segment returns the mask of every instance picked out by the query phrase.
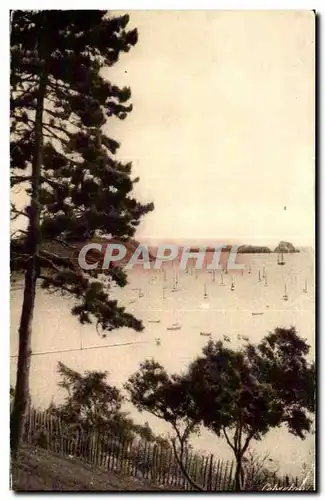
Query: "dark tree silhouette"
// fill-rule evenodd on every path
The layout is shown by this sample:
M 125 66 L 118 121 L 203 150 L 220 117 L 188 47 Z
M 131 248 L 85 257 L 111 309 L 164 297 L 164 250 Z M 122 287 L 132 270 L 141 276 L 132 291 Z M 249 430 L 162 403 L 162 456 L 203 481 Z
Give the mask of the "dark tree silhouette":
M 141 331 L 142 323 L 110 299 L 105 286 L 113 280 L 120 286 L 126 285 L 126 276 L 119 267 L 107 270 L 106 283 L 101 280 L 100 271 L 86 271 L 77 266 L 75 241 L 87 241 L 93 237 L 105 235 L 125 240 L 133 236 L 142 216 L 154 208 L 151 204 L 141 205 L 132 195 L 133 185 L 139 178 L 132 178 L 132 164 L 118 161 L 114 156 L 120 144 L 106 135 L 102 128 L 109 117 L 124 119 L 131 110 L 129 88 L 120 88 L 103 79 L 101 69 L 115 64 L 122 52 L 127 52 L 137 43 L 137 30 L 127 30 L 129 15 L 112 18 L 104 11 L 14 11 L 11 15 L 11 96 L 10 105 L 11 127 L 11 186 L 26 190 L 31 202 L 22 211 L 12 204 L 11 218 L 27 218 L 27 228 L 11 238 L 11 271 L 23 271 L 25 275 L 24 293 L 19 332 L 19 346 L 15 395 L 11 419 L 11 448 L 13 457 L 17 454 L 27 401 L 31 344 L 31 331 L 37 280 L 50 292 L 60 291 L 73 297 L 76 303 L 72 311 L 82 323 L 96 322 L 104 330 L 127 326 Z M 62 255 L 62 247 L 68 254 Z

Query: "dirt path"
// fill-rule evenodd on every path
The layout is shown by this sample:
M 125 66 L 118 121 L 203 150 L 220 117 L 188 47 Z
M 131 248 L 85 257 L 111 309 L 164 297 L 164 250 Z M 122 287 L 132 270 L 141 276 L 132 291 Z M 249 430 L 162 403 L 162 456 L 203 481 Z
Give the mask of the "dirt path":
M 139 479 L 124 476 L 113 473 L 95 469 L 76 459 L 68 459 L 44 450 L 38 448 L 24 447 L 21 451 L 17 464 L 13 465 L 12 476 L 12 483 L 11 488 L 16 491 L 85 491 L 89 490 L 98 491 L 158 491 L 162 489 Z

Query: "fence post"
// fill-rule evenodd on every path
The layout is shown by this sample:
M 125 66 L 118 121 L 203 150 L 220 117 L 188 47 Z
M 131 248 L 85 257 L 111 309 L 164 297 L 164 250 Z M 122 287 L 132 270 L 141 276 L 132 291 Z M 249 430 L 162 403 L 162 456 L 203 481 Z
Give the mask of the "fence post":
M 187 471 L 190 477 L 192 478 L 192 474 L 191 470 L 192 462 L 193 453 L 191 452 L 190 451 L 188 458 L 187 467 Z M 187 492 L 190 488 L 190 484 L 188 480 L 186 478 L 185 489 Z
M 136 477 L 138 476 L 139 462 L 140 460 L 141 440 L 139 440 L 134 459 L 135 466 L 134 467 L 134 477 Z
M 227 489 L 229 491 L 233 491 L 233 486 L 234 488 L 233 481 L 233 476 L 232 478 L 233 473 L 234 461 L 232 460 L 231 462 L 229 474 L 229 477 Z
M 210 456 L 210 460 L 208 472 L 207 485 L 207 491 L 212 491 L 212 477 L 213 459 L 214 457 L 212 453 Z

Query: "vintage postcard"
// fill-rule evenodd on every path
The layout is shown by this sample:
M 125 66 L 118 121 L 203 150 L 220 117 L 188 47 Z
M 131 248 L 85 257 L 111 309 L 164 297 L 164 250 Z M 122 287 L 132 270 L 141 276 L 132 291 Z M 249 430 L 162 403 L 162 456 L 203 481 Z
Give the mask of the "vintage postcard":
M 10 401 L 11 487 L 17 491 L 299 491 L 315 491 L 315 212 L 315 12 L 306 10 L 286 11 L 183 11 L 15 10 L 10 13 L 11 313 Z

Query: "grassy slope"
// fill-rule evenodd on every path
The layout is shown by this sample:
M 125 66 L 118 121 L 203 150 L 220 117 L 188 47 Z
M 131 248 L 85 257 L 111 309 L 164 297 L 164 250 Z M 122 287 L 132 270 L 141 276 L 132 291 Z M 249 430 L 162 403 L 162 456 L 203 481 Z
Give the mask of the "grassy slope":
M 161 489 L 146 482 L 138 479 L 123 476 L 116 473 L 95 469 L 88 465 L 76 459 L 68 459 L 42 449 L 26 446 L 22 448 L 17 464 L 13 465 L 12 470 L 12 482 L 11 489 L 17 491 L 85 491 L 89 490 L 98 491 L 156 491 Z

